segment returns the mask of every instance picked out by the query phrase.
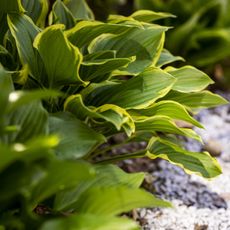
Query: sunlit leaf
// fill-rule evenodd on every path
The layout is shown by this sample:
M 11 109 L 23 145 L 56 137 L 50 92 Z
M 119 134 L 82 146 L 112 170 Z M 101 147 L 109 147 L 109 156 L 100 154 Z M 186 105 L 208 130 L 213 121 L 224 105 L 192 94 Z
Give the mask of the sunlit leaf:
M 159 58 L 160 53 L 162 49 L 162 45 L 164 40 L 164 33 L 167 29 L 163 27 L 155 26 L 143 28 L 133 27 L 128 31 L 118 35 L 105 34 L 101 35 L 94 40 L 90 45 L 88 49 L 90 53 L 101 51 L 105 49 L 108 50 L 117 50 L 117 57 L 122 58 L 136 56 L 136 60 L 128 66 L 126 71 L 131 73 L 138 74 L 153 63 L 156 63 Z
M 176 78 L 177 80 L 173 87 L 173 90 L 177 90 L 176 91 L 188 93 L 193 92 L 197 92 L 202 90 L 206 88 L 209 84 L 213 84 L 214 82 L 203 72 L 191 66 L 184 66 L 178 69 L 171 67 L 166 68 L 166 71 Z
M 161 12 L 156 12 L 148 10 L 140 10 L 135 12 L 129 17 L 132 17 L 137 20 L 145 22 L 150 22 L 160 19 L 171 17 L 175 17 L 175 16 L 169 13 Z
M 221 173 L 221 169 L 220 166 L 217 161 L 213 158 L 206 152 L 198 153 L 200 152 L 191 152 L 183 149 L 174 143 L 158 138 L 152 138 L 149 143 L 149 144 L 147 148 L 148 151 L 146 155 L 152 159 L 158 158 L 156 157 L 162 158 L 166 160 L 183 168 L 186 172 L 191 173 L 195 173 L 202 176 L 207 178 L 211 178 L 217 176 Z
M 169 117 L 162 115 L 158 115 L 151 117 L 138 120 L 135 122 L 136 128 L 137 131 L 154 132 L 152 133 L 159 132 L 170 133 L 177 134 L 189 137 L 197 140 L 201 142 L 203 142 L 202 141 L 199 135 L 194 132 L 193 130 L 186 128 L 179 128 L 173 120 Z
M 121 107 L 128 109 L 138 109 L 145 108 L 154 103 L 158 99 L 162 97 L 167 94 L 172 87 L 175 82 L 175 78 L 160 69 L 154 68 L 147 69 L 138 76 L 130 79 L 120 84 L 108 86 L 103 87 L 99 88 L 92 92 L 90 96 L 86 98 L 86 102 L 93 105 L 98 106 L 104 104 L 115 104 Z
M 157 115 L 162 115 L 167 116 L 171 118 L 181 120 L 186 121 L 196 126 L 201 128 L 203 127 L 200 123 L 190 116 L 188 112 L 186 111 L 185 107 L 178 103 L 174 101 L 169 101 L 165 100 L 154 104 L 151 106 L 141 110 L 134 110 L 132 114 L 135 118 L 135 114 L 137 114 L 137 118 L 140 115 L 148 117 L 151 117 Z
M 69 97 L 65 103 L 65 110 L 69 111 L 74 114 L 77 118 L 85 120 L 85 119 L 90 118 L 102 122 L 103 119 L 106 122 L 112 123 L 116 128 L 117 130 L 121 130 L 122 127 L 129 136 L 135 131 L 135 126 L 133 121 L 131 117 L 126 110 L 118 106 L 111 104 L 105 104 L 101 106 L 97 107 L 88 107 L 84 105 L 81 95 L 73 95 Z
M 214 94 L 208 91 L 204 91 L 191 93 L 183 93 L 175 91 L 171 91 L 164 99 L 169 100 L 173 100 L 180 103 L 181 104 L 186 106 L 189 108 L 209 108 L 214 107 L 219 105 L 223 105 L 228 103 L 225 99 L 220 96 L 216 94 Z
M 48 76 L 48 78 L 43 84 L 50 88 L 57 88 L 63 85 L 74 84 L 81 84 L 86 85 L 87 83 L 83 81 L 80 77 L 78 72 L 82 61 L 82 55 L 77 47 L 73 46 L 67 39 L 64 34 L 62 30 L 64 25 L 54 25 L 47 28 L 43 31 L 39 33 L 34 42 L 34 46 L 38 51 L 44 63 L 45 68 Z

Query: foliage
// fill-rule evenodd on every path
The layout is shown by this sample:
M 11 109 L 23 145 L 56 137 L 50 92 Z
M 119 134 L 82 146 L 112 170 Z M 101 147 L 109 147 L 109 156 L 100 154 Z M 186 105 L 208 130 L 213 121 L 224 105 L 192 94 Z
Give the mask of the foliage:
M 166 43 L 167 48 L 172 52 L 178 55 L 182 55 L 186 60 L 195 65 L 201 67 L 216 63 L 225 58 L 230 56 L 230 19 L 229 15 L 230 5 L 230 0 L 202 0 L 204 1 L 195 0 L 188 2 L 181 0 L 171 0 L 167 1 L 159 0 L 135 0 L 136 8 L 154 10 L 158 11 L 169 12 L 177 16 L 176 18 L 164 20 L 164 25 L 170 26 L 174 25 L 175 29 L 169 32 L 169 36 L 167 36 Z
M 2 37 L 0 41 L 0 92 L 0 179 L 1 183 L 0 200 L 0 227 L 9 229 L 86 229 L 134 229 L 138 229 L 138 225 L 118 215 L 138 207 L 153 206 L 170 207 L 169 203 L 156 198 L 151 194 L 139 188 L 144 178 L 144 173 L 127 174 L 116 166 L 109 164 L 120 160 L 147 156 L 152 159 L 159 157 L 167 160 L 184 168 L 187 172 L 199 174 L 207 178 L 215 177 L 221 173 L 219 164 L 207 153 L 193 153 L 184 149 L 174 142 L 172 138 L 175 134 L 189 137 L 201 141 L 199 137 L 193 130 L 177 126 L 176 120 L 182 120 L 199 127 L 203 126 L 190 115 L 197 109 L 203 107 L 210 107 L 226 103 L 225 99 L 204 90 L 212 81 L 207 75 L 193 67 L 187 66 L 178 69 L 164 66 L 178 59 L 164 49 L 164 36 L 168 28 L 149 22 L 172 15 L 146 11 L 139 11 L 128 17 L 112 16 L 105 22 L 95 21 L 91 10 L 84 1 L 55 1 L 47 22 L 48 2 L 44 0 L 21 1 L 17 0 L 1 0 L 0 12 Z M 123 132 L 127 137 L 119 146 L 132 142 L 149 141 L 147 148 L 114 156 L 109 150 L 116 147 L 107 143 L 112 137 Z

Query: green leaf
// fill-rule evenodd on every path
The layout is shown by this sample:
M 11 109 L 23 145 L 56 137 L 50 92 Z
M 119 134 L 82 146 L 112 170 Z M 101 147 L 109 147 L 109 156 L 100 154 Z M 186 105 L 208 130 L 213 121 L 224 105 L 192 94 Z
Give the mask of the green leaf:
M 175 82 L 175 78 L 160 69 L 154 68 L 148 68 L 142 73 L 138 76 L 130 79 L 120 84 L 112 85 L 110 86 L 100 87 L 94 90 L 86 99 L 87 104 L 97 106 L 105 104 L 114 104 L 127 109 L 140 109 L 145 108 L 154 103 L 158 99 L 162 97 L 167 94 L 172 87 Z
M 40 230 L 64 230 L 62 229 L 71 230 L 86 230 L 84 229 L 91 230 L 118 230 L 116 229 L 123 230 L 139 230 L 139 228 L 137 224 L 133 221 L 123 218 L 113 217 L 105 215 L 101 216 L 100 215 L 84 214 L 80 214 L 68 217 L 62 219 L 50 220 L 44 223 L 41 228 Z
M 112 50 L 104 50 L 106 51 L 95 52 L 91 54 L 86 54 L 84 57 L 83 63 L 84 62 L 88 62 L 97 60 L 101 60 L 112 59 L 116 58 L 116 51 Z
M 154 159 L 158 157 L 162 158 L 168 161 L 181 167 L 188 173 L 195 173 L 206 178 L 210 178 L 218 176 L 221 172 L 221 170 L 220 166 L 217 161 L 213 158 L 206 152 L 198 153 L 200 152 L 192 152 L 185 150 L 181 148 L 177 145 L 169 141 L 158 138 L 152 138 L 149 143 L 147 148 L 148 150 L 147 154 L 146 154 L 149 158 Z
M 42 81 L 42 78 L 45 78 L 46 74 L 44 74 L 44 66 L 40 57 L 37 51 L 33 46 L 33 42 L 36 36 L 39 32 L 40 30 L 27 15 L 23 15 L 11 14 L 13 15 L 8 15 L 8 24 L 11 32 L 16 42 L 17 47 L 19 55 L 21 61 L 24 65 L 28 64 L 30 71 L 32 76 L 40 82 Z
M 90 188 L 81 196 L 76 205 L 78 212 L 84 213 L 88 213 L 102 215 L 117 215 L 131 210 L 135 208 L 146 207 L 170 207 L 169 203 L 162 200 L 157 199 L 151 194 L 143 190 L 139 189 L 131 188 L 123 186 L 107 187 L 100 187 L 95 186 Z
M 82 64 L 80 71 L 80 75 L 82 78 L 82 79 L 95 82 L 100 82 L 106 80 L 110 77 L 112 71 L 113 71 L 117 70 L 123 67 L 127 67 L 130 62 L 134 61 L 134 58 L 110 58 L 108 59 L 99 59 L 84 61 Z
M 87 4 L 85 0 L 76 0 L 78 1 L 72 0 L 64 0 L 64 2 L 69 9 L 73 15 L 75 19 L 82 19 L 89 20 L 94 19 L 94 16 L 92 11 Z
M 1 91 L 0 96 L 0 106 L 1 110 L 0 117 L 0 130 L 4 127 L 2 127 L 4 112 L 5 114 L 8 104 L 8 98 L 10 93 L 13 89 L 13 85 L 10 74 L 6 72 L 0 63 L 0 87 Z
M 58 0 L 54 3 L 52 11 L 53 15 L 53 22 L 63 24 L 65 25 L 67 29 L 74 27 L 75 23 L 74 17 L 70 11 L 61 0 Z
M 5 143 L 9 144 L 15 142 L 21 142 L 23 143 L 34 137 L 42 136 L 43 135 L 47 134 L 48 130 L 48 113 L 43 107 L 40 101 L 33 101 L 14 110 L 10 113 L 8 115 L 6 119 L 6 125 L 14 126 L 18 127 L 18 130 L 12 133 L 7 134 L 3 135 L 1 139 Z
M 1 0 L 0 5 L 1 3 L 0 14 L 5 13 L 23 13 L 24 11 L 23 6 L 22 8 L 21 1 L 19 0 Z
M 166 116 L 161 115 L 157 115 L 149 118 L 139 118 L 141 119 L 135 121 L 136 129 L 138 131 L 151 132 L 155 133 L 156 132 L 170 133 L 177 134 L 189 137 L 199 141 L 202 142 L 202 141 L 199 135 L 195 133 L 192 129 L 184 128 L 179 128 L 171 118 Z
M 0 11 L 0 25 L 1 23 L 0 32 L 0 45 L 3 44 L 3 41 L 6 33 L 8 29 L 7 20 L 7 15 L 5 13 L 1 13 Z
M 32 206 L 48 198 L 59 191 L 75 186 L 80 182 L 87 180 L 93 177 L 95 173 L 94 172 L 93 168 L 88 164 L 82 162 L 60 161 L 53 161 L 47 168 L 47 174 L 33 190 L 32 192 L 31 199 L 30 199 L 33 205 Z
M 104 23 L 96 21 L 80 21 L 71 29 L 65 32 L 68 38 L 71 42 L 73 44 L 80 48 L 84 47 L 82 46 L 88 46 L 91 41 L 100 35 L 106 33 L 119 34 L 123 32 L 131 29 L 130 26 L 126 25 L 113 24 L 109 23 Z
M 157 115 L 162 115 L 167 116 L 171 118 L 185 121 L 190 123 L 200 128 L 203 128 L 203 126 L 197 121 L 192 117 L 189 114 L 185 108 L 185 107 L 178 103 L 179 102 L 163 100 L 154 104 L 151 106 L 141 110 L 134 110 L 132 114 L 132 111 L 131 114 L 134 118 L 135 120 L 135 114 L 138 118 L 139 115 L 150 117 Z
M 165 65 L 169 64 L 176 61 L 184 61 L 184 59 L 183 58 L 179 56 L 175 56 L 171 54 L 168 50 L 164 49 L 163 49 L 161 53 L 158 61 L 156 65 L 157 67 L 161 67 Z
M 0 145 L 0 172 L 1 172 L 6 168 L 15 162 L 19 160 L 28 164 L 29 163 L 33 161 L 35 161 L 39 159 L 47 159 L 54 156 L 52 151 L 49 151 L 56 146 L 57 146 L 58 142 L 58 141 L 57 137 L 53 136 L 47 136 L 42 138 L 37 138 L 29 141 L 26 145 L 17 143 L 12 146 L 11 148 L 5 145 L 1 144 Z
M 11 92 L 9 95 L 9 104 L 7 110 L 9 112 L 11 112 L 16 109 L 31 102 L 38 100 L 45 99 L 54 98 L 62 95 L 60 92 L 52 90 L 48 90 L 44 89 L 46 90 L 37 90 L 29 91 L 23 90 Z
M 48 11 L 48 1 L 46 0 L 21 0 L 23 6 L 26 12 L 26 13 L 34 22 L 36 24 L 39 26 L 44 27 L 46 18 Z
M 6 69 L 10 69 L 15 67 L 16 65 L 15 60 L 14 62 L 14 58 L 12 54 L 12 53 L 9 52 L 4 46 L 0 45 L 0 63 L 4 66 L 5 66 Z
M 48 77 L 44 85 L 48 86 L 50 88 L 57 88 L 64 85 L 75 84 L 87 85 L 87 82 L 84 82 L 80 77 L 78 72 L 79 72 L 80 65 L 82 61 L 82 56 L 80 52 L 77 47 L 73 46 L 67 39 L 62 30 L 64 29 L 63 25 L 54 25 L 49 27 L 48 27 L 40 33 L 37 36 L 34 42 L 34 46 L 38 51 L 43 61 Z
M 136 20 L 146 22 L 150 22 L 161 19 L 171 17 L 175 17 L 175 16 L 169 13 L 161 12 L 156 12 L 148 10 L 139 10 L 135 12 L 129 16 L 133 18 Z
M 110 187 L 114 187 L 118 185 L 123 185 L 132 188 L 136 189 L 140 186 L 144 179 L 144 173 L 127 173 L 125 172 L 117 166 L 113 165 L 96 165 L 95 168 L 96 172 L 96 176 L 91 180 L 82 183 L 72 189 L 58 193 L 56 197 L 55 196 L 55 201 L 54 206 L 55 210 L 60 211 L 76 210 L 77 208 L 77 203 L 80 198 L 80 196 L 86 192 L 89 188 L 96 186 Z
M 145 175 L 143 172 L 137 173 L 129 173 L 125 172 L 117 166 L 112 164 L 110 165 L 97 165 L 95 166 L 98 176 L 96 179 L 96 183 L 105 186 L 115 186 L 116 184 L 120 184 L 125 185 L 132 188 L 139 188 L 141 185 L 144 179 Z
M 84 105 L 81 95 L 73 95 L 66 99 L 66 101 L 64 107 L 66 111 L 70 111 L 72 113 L 78 118 L 82 120 L 86 120 L 87 118 L 91 118 L 101 123 L 103 119 L 103 121 L 108 122 L 114 125 L 118 131 L 122 128 L 124 129 L 128 136 L 130 136 L 135 130 L 135 126 L 133 121 L 131 117 L 128 112 L 124 109 L 118 106 L 111 104 L 103 104 L 102 106 L 96 107 L 88 107 Z
M 178 69 L 171 67 L 167 67 L 166 70 L 169 73 L 177 79 L 176 83 L 174 84 L 173 89 L 174 90 L 181 92 L 187 93 L 194 92 L 198 92 L 206 88 L 209 84 L 213 84 L 214 82 L 203 72 L 191 66 L 184 66 Z
M 70 158 L 80 158 L 88 154 L 100 144 L 106 141 L 105 140 L 104 136 L 98 133 L 89 127 L 81 121 L 77 119 L 69 113 L 59 113 L 55 114 L 49 116 L 49 123 L 50 133 L 56 134 L 60 137 L 60 142 L 56 149 L 56 154 L 61 158 L 67 159 Z
M 183 93 L 175 91 L 170 91 L 164 98 L 164 100 L 173 100 L 189 108 L 195 109 L 198 108 L 208 108 L 215 107 L 219 105 L 223 105 L 228 103 L 228 101 L 216 94 L 214 94 L 208 91 L 197 92 L 193 93 Z
M 126 58 L 136 56 L 136 60 L 130 64 L 125 70 L 133 74 L 137 74 L 143 71 L 147 67 L 153 64 L 154 65 L 158 61 L 161 51 L 163 47 L 164 37 L 164 33 L 167 29 L 167 28 L 154 25 L 146 27 L 133 27 L 129 30 L 118 35 L 105 34 L 101 35 L 95 39 L 93 41 L 88 48 L 90 54 L 91 53 L 106 50 L 117 50 L 117 57 L 122 58 Z

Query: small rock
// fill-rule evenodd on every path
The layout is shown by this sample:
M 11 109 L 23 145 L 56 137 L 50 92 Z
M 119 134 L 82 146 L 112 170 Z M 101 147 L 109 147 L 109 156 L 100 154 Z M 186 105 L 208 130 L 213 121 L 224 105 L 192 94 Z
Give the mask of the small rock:
M 208 151 L 212 156 L 217 157 L 215 156 L 220 156 L 222 152 L 223 148 L 222 150 L 222 147 L 218 141 L 211 139 L 210 139 L 205 143 L 204 148 L 204 150 Z
M 195 230 L 207 230 L 208 229 L 208 225 L 201 225 L 195 224 L 194 229 Z
M 195 126 L 193 125 L 192 124 L 185 121 L 179 120 L 177 122 L 176 120 L 176 125 L 181 128 L 189 128 L 191 129 Z

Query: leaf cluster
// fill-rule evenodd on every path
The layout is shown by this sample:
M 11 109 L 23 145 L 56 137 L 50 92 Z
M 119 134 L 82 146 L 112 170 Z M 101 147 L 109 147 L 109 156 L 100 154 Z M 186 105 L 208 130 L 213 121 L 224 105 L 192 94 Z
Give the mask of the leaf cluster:
M 0 105 L 1 109 L 0 118 L 0 226 L 7 229 L 95 229 L 139 229 L 133 221 L 117 216 L 136 207 L 154 206 L 169 207 L 170 203 L 158 199 L 151 194 L 139 188 L 144 178 L 144 173 L 127 174 L 112 163 L 120 160 L 140 157 L 163 158 L 183 168 L 189 173 L 195 173 L 206 178 L 211 178 L 221 174 L 219 163 L 206 152 L 198 153 L 185 150 L 178 142 L 177 134 L 201 141 L 200 137 L 191 129 L 180 127 L 176 121 L 181 120 L 201 128 L 201 124 L 191 116 L 199 108 L 211 107 L 227 103 L 224 99 L 217 95 L 211 93 L 205 89 L 212 81 L 206 74 L 191 66 L 179 68 L 170 67 L 169 64 L 179 59 L 164 49 L 165 33 L 169 28 L 153 23 L 158 19 L 170 17 L 172 15 L 147 11 L 138 11 L 127 17 L 111 15 L 106 22 L 96 21 L 92 12 L 85 1 L 56 1 L 49 13 L 47 0 L 1 0 L 0 16 L 2 35 L 0 42 Z M 118 144 L 120 148 L 128 143 L 145 141 L 149 144 L 138 152 L 128 152 L 118 155 L 112 155 L 110 150 L 118 146 L 108 144 L 110 139 L 119 134 L 125 135 L 125 139 Z

